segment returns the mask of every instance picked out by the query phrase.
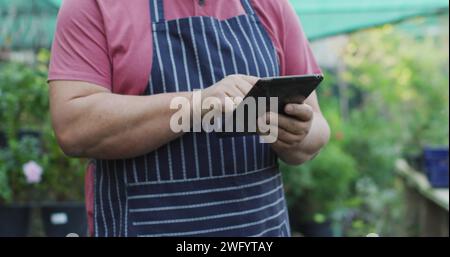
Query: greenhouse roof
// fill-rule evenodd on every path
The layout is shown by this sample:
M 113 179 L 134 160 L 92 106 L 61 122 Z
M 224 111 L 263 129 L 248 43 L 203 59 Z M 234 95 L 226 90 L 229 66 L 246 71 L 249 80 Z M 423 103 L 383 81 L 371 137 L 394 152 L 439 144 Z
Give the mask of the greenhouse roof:
M 318 39 L 343 33 L 347 33 L 366 28 L 399 21 L 417 16 L 427 16 L 442 13 L 448 13 L 449 2 L 445 0 L 322 0 L 290 0 L 301 19 L 306 33 L 310 40 Z M 0 0 L 0 48 L 4 47 L 18 49 L 49 47 L 52 40 L 56 17 L 61 0 Z

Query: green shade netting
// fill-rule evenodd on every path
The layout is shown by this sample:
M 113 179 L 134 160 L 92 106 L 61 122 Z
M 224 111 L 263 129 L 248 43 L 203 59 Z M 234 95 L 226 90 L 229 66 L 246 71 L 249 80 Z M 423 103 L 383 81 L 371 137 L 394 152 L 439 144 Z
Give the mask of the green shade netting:
M 299 15 L 306 33 L 310 40 L 318 39 L 339 34 L 346 33 L 366 28 L 377 26 L 388 23 L 397 22 L 409 18 L 419 16 L 426 16 L 448 12 L 449 2 L 446 0 L 290 0 Z
M 412 17 L 434 15 L 438 13 L 448 13 L 449 2 L 445 0 L 290 0 L 301 19 L 306 33 L 310 41 L 326 37 L 380 25 L 400 21 Z M 19 49 L 49 47 L 52 40 L 56 17 L 61 0 L 0 0 L 0 47 Z
M 56 17 L 60 3 L 60 1 L 44 0 L 0 0 L 0 48 L 4 47 L 16 49 L 25 49 L 45 47 L 49 47 L 52 39 L 56 21 Z

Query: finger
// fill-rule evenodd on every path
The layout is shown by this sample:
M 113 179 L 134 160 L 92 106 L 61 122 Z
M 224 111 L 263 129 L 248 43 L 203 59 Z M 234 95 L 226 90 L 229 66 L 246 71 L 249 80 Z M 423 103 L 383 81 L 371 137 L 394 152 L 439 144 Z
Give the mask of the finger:
M 247 81 L 249 83 L 253 86 L 257 83 L 260 78 L 258 77 L 246 75 L 240 75 L 240 78 Z
M 308 121 L 312 120 L 313 116 L 313 111 L 312 107 L 306 104 L 289 104 L 285 106 L 285 111 L 287 114 L 297 118 L 303 121 Z
M 236 80 L 236 84 L 235 86 L 241 91 L 244 96 L 250 91 L 253 86 L 252 84 L 247 81 L 243 79 L 238 79 Z
M 269 113 L 265 113 L 257 118 L 257 128 L 259 133 L 262 133 L 262 131 L 269 131 L 274 128 L 277 128 L 278 130 L 278 118 L 276 113 L 272 113 L 268 112 Z
M 293 134 L 282 128 L 278 127 L 278 132 L 277 141 L 281 141 L 286 144 L 290 146 L 293 146 L 299 143 L 303 140 L 304 136 L 295 134 Z
M 287 131 L 283 129 L 281 129 L 275 126 L 269 126 L 269 129 L 267 133 L 261 134 L 264 136 L 270 136 L 270 138 L 274 138 L 276 140 L 272 140 L 275 142 L 279 141 L 283 143 L 283 145 L 292 147 L 301 142 L 304 137 L 290 133 Z
M 240 97 L 244 97 L 245 95 L 240 89 L 240 88 L 234 85 L 225 89 L 226 94 L 231 98 Z
M 277 152 L 281 151 L 285 151 L 291 149 L 291 146 L 282 141 L 279 140 L 277 141 L 271 145 L 274 151 L 275 150 Z
M 275 123 L 278 127 L 283 129 L 287 131 L 292 134 L 298 135 L 302 135 L 307 133 L 310 126 L 306 123 L 298 120 L 294 118 L 290 117 L 280 114 L 279 113 L 276 119 L 272 118 L 271 123 Z M 275 115 L 273 114 L 271 113 L 271 115 Z
M 223 82 L 225 87 L 225 91 L 232 97 L 239 96 L 245 96 L 247 93 L 247 87 L 251 88 L 251 85 L 246 81 L 242 79 L 240 79 L 240 77 L 236 75 L 232 75 L 226 78 Z M 237 91 L 239 91 L 239 94 L 237 94 Z
M 264 121 L 264 122 L 271 125 L 278 126 L 279 124 L 279 118 L 281 115 L 277 113 L 273 112 L 266 112 L 265 114 L 260 117 L 265 120 Z
M 237 97 L 241 98 L 243 97 L 240 91 L 235 88 L 231 88 L 226 91 L 225 90 L 225 95 L 222 101 L 223 108 L 223 112 L 228 113 L 233 112 L 237 105 L 238 104 L 234 101 Z

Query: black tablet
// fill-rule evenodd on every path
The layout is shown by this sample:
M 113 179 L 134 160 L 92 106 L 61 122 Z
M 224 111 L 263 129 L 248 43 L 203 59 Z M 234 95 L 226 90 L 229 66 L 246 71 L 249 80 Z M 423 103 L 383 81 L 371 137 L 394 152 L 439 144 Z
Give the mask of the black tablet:
M 245 101 L 249 98 L 253 98 L 257 103 L 258 99 L 265 98 L 266 100 L 266 111 L 271 110 L 270 105 L 270 98 L 275 96 L 278 100 L 278 113 L 285 114 L 284 109 L 287 104 L 292 103 L 302 103 L 319 85 L 323 80 L 323 74 L 312 74 L 310 75 L 274 77 L 270 78 L 262 78 L 257 82 L 245 97 L 243 102 L 239 105 L 238 105 L 233 114 L 223 119 L 222 132 L 216 133 L 221 137 L 237 136 L 242 135 L 255 134 L 255 131 L 249 131 L 249 127 L 253 128 L 255 126 L 249 126 L 248 122 L 252 122 L 248 119 L 249 112 L 248 101 Z M 243 112 L 245 119 L 244 129 L 237 129 L 236 122 L 237 112 Z M 233 132 L 225 131 L 225 125 L 232 117 L 233 121 Z M 255 108 L 256 117 L 258 113 L 258 104 Z M 256 121 L 257 117 L 252 120 Z
M 266 78 L 260 79 L 249 92 L 244 99 L 251 97 L 255 98 L 262 97 L 268 98 L 273 97 L 278 97 L 279 107 L 278 109 L 280 113 L 284 113 L 284 108 L 286 104 L 294 102 L 302 102 L 316 89 L 323 79 L 323 75 L 319 74 L 312 74 L 314 75 L 292 76 Z

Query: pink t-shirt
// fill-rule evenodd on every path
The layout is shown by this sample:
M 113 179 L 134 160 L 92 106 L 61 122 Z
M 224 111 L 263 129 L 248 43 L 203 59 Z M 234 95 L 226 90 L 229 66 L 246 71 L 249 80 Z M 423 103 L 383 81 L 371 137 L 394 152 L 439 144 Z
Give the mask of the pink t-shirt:
M 149 0 L 134 0 L 130 1 L 114 0 L 64 0 L 58 16 L 57 26 L 52 51 L 49 74 L 49 80 L 72 80 L 89 82 L 109 89 L 115 93 L 134 95 L 141 94 L 146 88 L 152 65 L 152 39 L 150 27 L 150 21 Z M 276 48 L 281 65 L 281 75 L 297 75 L 320 72 L 295 12 L 287 0 L 253 0 L 252 4 L 256 12 L 270 36 Z M 165 15 L 168 20 L 192 16 L 212 16 L 222 20 L 245 13 L 240 0 L 206 0 L 204 6 L 200 6 L 198 0 L 164 0 Z
M 152 65 L 153 56 L 149 0 L 64 0 L 59 12 L 57 26 L 53 44 L 48 80 L 71 80 L 89 82 L 106 88 L 117 94 L 137 95 L 142 94 L 147 86 Z M 288 0 L 252 0 L 252 4 L 264 27 L 268 33 L 277 51 L 282 75 L 298 75 L 321 72 L 315 60 L 303 31 L 299 20 Z M 199 0 L 164 0 L 165 18 L 169 20 L 193 16 L 210 16 L 220 19 L 227 19 L 245 13 L 240 0 L 206 0 L 203 6 L 199 5 Z M 89 230 L 93 232 L 93 177 L 94 167 L 90 164 L 86 178 L 86 200 L 89 224 Z

